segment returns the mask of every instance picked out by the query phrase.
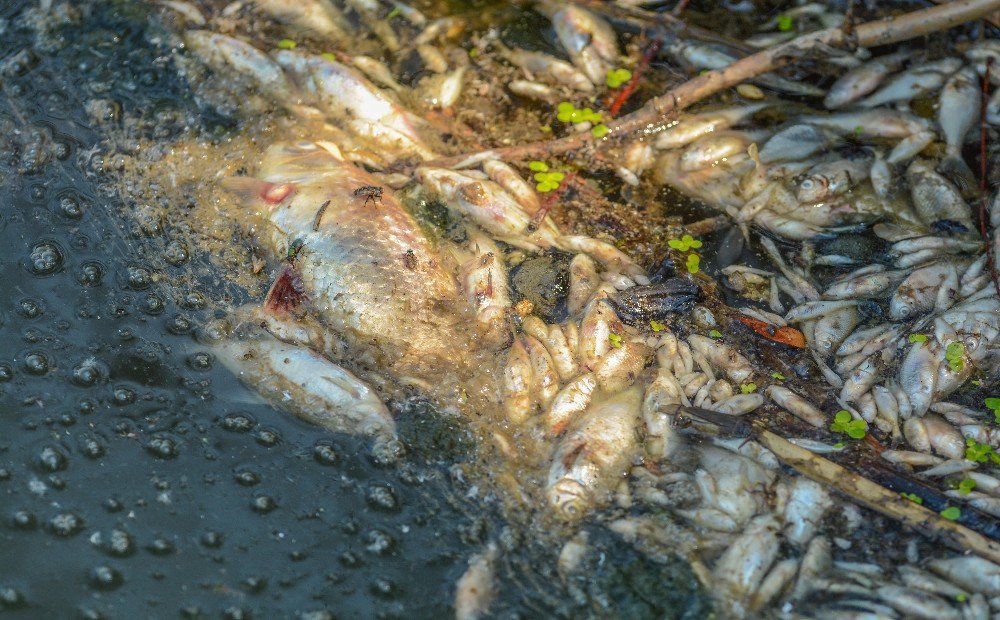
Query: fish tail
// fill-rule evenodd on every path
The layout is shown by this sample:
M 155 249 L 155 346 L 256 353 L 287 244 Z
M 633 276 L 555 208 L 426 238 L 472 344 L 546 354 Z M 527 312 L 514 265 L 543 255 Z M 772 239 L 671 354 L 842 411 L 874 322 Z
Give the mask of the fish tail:
M 976 175 L 974 173 L 959 153 L 954 153 L 946 156 L 941 162 L 939 168 L 941 173 L 954 183 L 961 192 L 963 196 L 967 198 L 975 196 L 978 187 Z

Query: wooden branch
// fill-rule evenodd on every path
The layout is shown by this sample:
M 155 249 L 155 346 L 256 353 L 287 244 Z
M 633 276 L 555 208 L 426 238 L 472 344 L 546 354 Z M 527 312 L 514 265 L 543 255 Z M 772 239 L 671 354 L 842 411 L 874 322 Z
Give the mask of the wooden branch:
M 636 133 L 652 136 L 663 129 L 664 122 L 671 116 L 697 102 L 750 79 L 783 66 L 810 53 L 834 48 L 849 49 L 884 45 L 918 37 L 968 22 L 1000 10 L 1000 0 L 955 0 L 949 3 L 896 16 L 856 25 L 848 36 L 840 27 L 815 31 L 736 61 L 726 67 L 700 75 L 649 101 L 640 109 L 608 125 L 612 131 L 600 139 L 585 132 L 559 139 L 491 150 L 474 154 L 443 158 L 429 162 L 424 165 L 443 167 L 468 166 L 487 159 L 510 161 L 548 157 L 593 146 L 600 148 L 613 145 Z
M 982 19 L 988 23 L 996 27 L 1000 28 L 1000 12 L 995 12 L 985 16 Z M 949 2 L 952 0 L 931 0 L 937 4 L 944 4 Z
M 1000 564 L 1000 544 L 956 522 L 945 519 L 938 514 L 911 501 L 888 489 L 833 462 L 796 445 L 769 431 L 761 431 L 757 437 L 758 441 L 774 453 L 781 461 L 801 474 L 838 491 L 873 510 L 899 521 L 921 533 L 959 551 L 969 552 Z

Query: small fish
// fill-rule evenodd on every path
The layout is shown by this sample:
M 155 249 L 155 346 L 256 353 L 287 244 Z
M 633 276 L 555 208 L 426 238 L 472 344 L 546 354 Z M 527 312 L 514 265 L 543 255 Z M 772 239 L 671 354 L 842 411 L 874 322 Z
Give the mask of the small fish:
M 595 84 L 603 84 L 607 74 L 617 64 L 619 53 L 616 35 L 611 27 L 604 19 L 589 11 L 574 5 L 558 7 L 546 3 L 539 6 L 539 10 L 549 15 L 560 42 L 569 55 L 572 62 Z
M 744 106 L 719 109 L 692 115 L 685 115 L 670 124 L 660 132 L 656 140 L 656 147 L 660 149 L 672 149 L 687 145 L 708 134 L 735 126 L 769 105 L 765 103 Z
M 966 230 L 973 230 L 970 208 L 965 202 L 957 188 L 941 175 L 937 173 L 929 163 L 923 160 L 916 160 L 907 168 L 906 177 L 911 189 L 913 205 L 918 215 L 927 226 L 934 226 L 942 222 L 949 222 Z
M 921 64 L 898 75 L 872 95 L 860 102 L 860 106 L 866 108 L 873 108 L 890 103 L 906 102 L 940 88 L 950 76 L 961 67 L 962 61 L 957 58 L 946 58 L 939 61 Z
M 831 87 L 824 101 L 824 105 L 829 109 L 836 109 L 844 107 L 856 101 L 862 97 L 874 91 L 891 72 L 898 70 L 910 55 L 908 51 L 900 51 L 895 53 L 875 58 L 849 71 L 839 78 Z
M 871 152 L 866 150 L 861 150 L 837 161 L 821 163 L 811 167 L 799 183 L 796 196 L 800 203 L 815 203 L 844 193 L 869 176 L 873 159 Z
M 965 137 L 978 120 L 979 112 L 980 87 L 978 77 L 973 67 L 965 67 L 950 78 L 942 90 L 939 100 L 938 117 L 946 143 L 946 154 L 941 163 L 941 169 L 957 183 L 964 194 L 968 194 L 976 185 L 976 178 L 962 156 L 961 152 Z
M 760 161 L 764 163 L 792 160 L 802 160 L 826 148 L 836 140 L 837 136 L 831 132 L 811 124 L 796 124 L 779 131 L 766 142 L 759 152 Z

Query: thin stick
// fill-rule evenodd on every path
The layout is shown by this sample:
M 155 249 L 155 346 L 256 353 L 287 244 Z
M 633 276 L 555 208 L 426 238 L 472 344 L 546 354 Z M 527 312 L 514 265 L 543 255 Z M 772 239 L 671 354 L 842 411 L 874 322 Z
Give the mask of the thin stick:
M 897 16 L 856 25 L 850 38 L 839 27 L 815 31 L 736 61 L 726 67 L 700 75 L 649 101 L 639 110 L 620 118 L 611 127 L 611 132 L 601 138 L 593 138 L 589 132 L 581 132 L 558 140 L 538 142 L 434 160 L 425 165 L 442 167 L 467 166 L 486 159 L 498 159 L 509 161 L 546 157 L 582 149 L 592 145 L 599 148 L 612 145 L 637 132 L 652 135 L 662 130 L 664 122 L 672 115 L 703 99 L 755 77 L 783 66 L 810 53 L 829 49 L 879 46 L 919 37 L 929 33 L 950 28 L 1000 10 L 1000 0 L 955 0 L 949 3 Z
M 823 484 L 834 488 L 856 501 L 882 514 L 897 520 L 925 535 L 958 550 L 975 554 L 1000 564 L 1000 543 L 953 521 L 945 519 L 936 513 L 912 502 L 878 484 L 843 467 L 794 444 L 769 431 L 761 431 L 757 440 L 770 450 L 784 463 L 803 475 Z
M 614 100 L 608 111 L 611 118 L 615 117 L 637 87 L 642 75 L 658 52 L 662 44 L 662 40 L 657 37 L 652 40 L 648 45 L 630 80 Z
M 982 19 L 987 22 L 996 27 L 1000 28 L 1000 12 L 985 15 Z M 952 1 L 950 0 L 934 0 L 932 1 L 938 4 L 942 4 Z

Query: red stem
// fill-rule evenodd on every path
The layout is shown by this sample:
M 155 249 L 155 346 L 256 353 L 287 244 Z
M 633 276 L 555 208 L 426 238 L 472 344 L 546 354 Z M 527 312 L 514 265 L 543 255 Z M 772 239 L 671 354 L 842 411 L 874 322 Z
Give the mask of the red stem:
M 1000 297 L 1000 279 L 997 272 L 992 245 L 987 222 L 986 196 L 987 174 L 987 109 L 988 95 L 992 58 L 989 58 L 986 63 L 981 100 L 980 121 L 980 165 L 979 206 L 980 232 L 985 245 L 990 272 L 998 297 Z
M 636 88 L 641 76 L 658 52 L 662 44 L 662 37 L 656 37 L 650 43 L 645 51 L 630 80 L 617 96 L 609 109 L 609 116 L 613 117 L 617 115 L 621 108 L 631 95 Z

